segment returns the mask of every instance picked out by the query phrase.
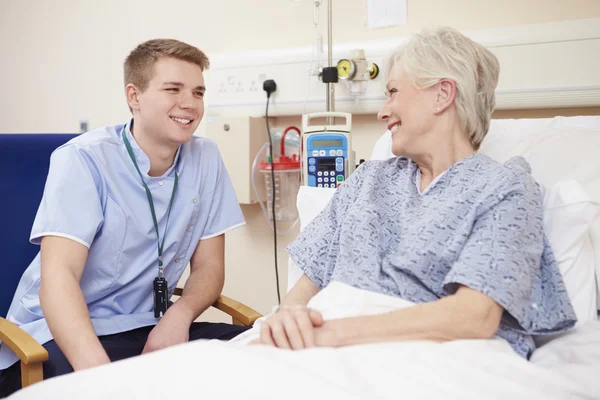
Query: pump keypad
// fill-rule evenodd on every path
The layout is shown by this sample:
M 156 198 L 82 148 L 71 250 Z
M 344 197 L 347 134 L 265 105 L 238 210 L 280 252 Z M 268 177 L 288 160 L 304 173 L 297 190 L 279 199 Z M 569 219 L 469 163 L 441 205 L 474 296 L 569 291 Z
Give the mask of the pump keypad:
M 318 159 L 312 157 L 308 159 L 309 167 L 309 176 L 316 177 L 316 187 L 336 188 L 342 184 L 344 180 L 344 166 L 342 157 L 328 158 L 316 160 Z M 332 150 L 329 152 L 336 152 L 333 154 L 337 156 L 338 151 Z

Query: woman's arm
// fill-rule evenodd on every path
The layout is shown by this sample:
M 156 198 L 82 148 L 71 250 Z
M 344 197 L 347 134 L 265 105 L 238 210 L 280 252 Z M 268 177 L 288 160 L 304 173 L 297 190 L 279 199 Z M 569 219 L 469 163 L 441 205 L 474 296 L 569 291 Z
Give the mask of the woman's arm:
M 342 219 L 360 191 L 363 177 L 368 168 L 369 163 L 365 163 L 352 174 L 337 190 L 327 205 L 300 234 L 296 240 L 287 247 L 287 251 L 296 264 L 303 269 L 304 274 L 284 299 L 280 310 L 269 317 L 262 325 L 260 343 L 280 347 L 298 349 L 314 346 L 315 327 L 323 325 L 322 315 L 317 311 L 306 308 L 309 300 L 328 284 L 329 278 L 335 266 L 336 255 L 339 250 L 339 227 Z
M 465 286 L 460 286 L 454 294 L 433 302 L 419 304 L 415 306 L 379 315 L 349 318 L 327 321 L 315 331 L 316 346 L 330 346 L 335 347 L 366 343 L 414 340 L 428 340 L 441 342 L 460 339 L 488 339 L 493 337 L 498 329 L 503 312 L 503 308 L 489 297 Z
M 302 276 L 289 292 L 284 298 L 281 304 L 282 307 L 301 306 L 306 306 L 312 297 L 313 297 L 321 290 L 305 273 Z

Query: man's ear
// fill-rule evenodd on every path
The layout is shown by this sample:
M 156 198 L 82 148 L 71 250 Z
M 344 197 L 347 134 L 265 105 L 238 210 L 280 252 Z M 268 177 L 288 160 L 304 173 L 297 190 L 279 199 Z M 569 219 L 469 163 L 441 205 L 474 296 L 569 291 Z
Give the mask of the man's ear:
M 435 114 L 441 113 L 451 106 L 454 103 L 456 95 L 456 84 L 454 80 L 448 79 L 441 79 L 437 86 L 437 95 L 435 109 Z
M 128 104 L 131 110 L 139 110 L 139 94 L 142 92 L 133 84 L 131 83 L 126 86 L 125 90 L 126 98 Z

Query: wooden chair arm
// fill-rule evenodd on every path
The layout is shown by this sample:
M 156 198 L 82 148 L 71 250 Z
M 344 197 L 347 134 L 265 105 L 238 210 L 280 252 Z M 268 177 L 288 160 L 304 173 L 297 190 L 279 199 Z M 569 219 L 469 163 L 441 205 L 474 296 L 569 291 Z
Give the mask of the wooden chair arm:
M 261 314 L 249 307 L 237 301 L 222 295 L 216 301 L 212 306 L 224 312 L 232 317 L 233 323 L 234 325 L 245 326 L 252 326 L 256 320 L 262 316 Z M 180 288 L 176 288 L 173 295 L 181 296 L 184 290 Z
M 44 347 L 23 330 L 11 322 L 1 317 L 0 318 L 0 341 L 14 351 L 21 361 L 22 388 L 43 380 L 43 362 L 48 361 L 48 353 Z M 220 296 L 212 306 L 226 313 L 232 317 L 233 324 L 243 326 L 251 326 L 262 315 L 249 307 L 226 296 Z M 184 290 L 180 288 L 175 288 L 174 295 L 181 296 Z
M 23 330 L 11 322 L 1 317 L 0 318 L 0 341 L 14 351 L 21 361 L 21 370 L 22 388 L 43 380 L 43 371 L 42 367 L 43 363 L 48 360 L 48 353 L 44 347 Z
M 212 306 L 226 313 L 232 317 L 234 325 L 245 326 L 252 326 L 256 320 L 262 316 L 261 314 L 249 307 L 228 297 L 221 295 Z
M 0 340 L 16 353 L 20 360 L 27 364 L 39 362 L 43 362 L 48 360 L 48 354 L 45 348 L 23 330 L 14 324 L 1 317 L 0 318 Z

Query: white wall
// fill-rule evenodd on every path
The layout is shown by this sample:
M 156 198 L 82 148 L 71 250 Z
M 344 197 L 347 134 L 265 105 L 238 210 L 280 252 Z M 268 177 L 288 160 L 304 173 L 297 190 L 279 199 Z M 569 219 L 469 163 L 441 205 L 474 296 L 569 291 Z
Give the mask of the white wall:
M 312 0 L 302 0 L 298 3 L 286 0 L 170 0 L 107 0 L 94 2 L 77 0 L 1 0 L 0 5 L 0 86 L 4 92 L 0 99 L 0 132 L 78 132 L 80 120 L 88 120 L 90 128 L 126 121 L 129 116 L 122 93 L 122 63 L 128 52 L 141 41 L 157 37 L 172 37 L 194 44 L 212 56 L 222 53 L 275 48 L 311 46 L 314 36 L 312 24 Z M 574 0 L 557 2 L 544 0 L 505 0 L 493 2 L 477 0 L 408 0 L 408 24 L 403 27 L 369 30 L 364 25 L 364 0 L 334 0 L 334 42 L 339 43 L 404 35 L 417 31 L 427 25 L 448 25 L 467 30 L 575 19 L 600 17 L 600 0 Z M 265 314 L 276 301 L 272 257 L 272 237 L 259 206 L 242 206 L 248 225 L 226 235 L 227 276 L 225 294 L 240 300 Z M 373 142 L 383 130 L 371 114 L 354 118 L 354 142 L 358 158 L 367 157 Z M 279 240 L 281 288 L 285 289 L 287 258 L 283 249 L 298 232 L 293 232 Z M 276 125 L 281 127 L 298 123 L 298 118 L 277 118 Z M 574 111 L 578 113 L 599 113 L 599 109 Z M 210 313 L 207 318 L 220 319 L 218 315 Z M 321 11 L 321 20 L 325 21 L 325 10 Z
M 496 109 L 514 109 L 600 106 L 600 80 L 598 74 L 600 67 L 600 18 L 581 19 L 462 31 L 468 36 L 485 46 L 498 57 L 501 69 L 496 98 Z M 273 116 L 290 116 L 326 110 L 325 86 L 313 71 L 324 65 L 325 53 L 319 59 L 313 46 L 222 53 L 212 57 L 211 69 L 207 74 L 207 85 L 212 88 L 205 98 L 210 116 L 264 115 L 265 95 L 261 84 L 266 79 L 274 79 L 277 83 L 277 90 L 271 98 L 269 114 Z M 375 79 L 364 83 L 364 91 L 358 102 L 348 91 L 348 81 L 340 81 L 335 87 L 335 110 L 359 115 L 377 113 L 384 99 L 389 56 L 397 46 L 408 39 L 409 35 L 384 37 L 377 39 L 338 43 L 334 42 L 332 48 L 332 63 L 351 56 L 353 49 L 363 49 L 369 63 L 376 63 L 382 71 Z
M 99 1 L 63 0 L 1 0 L 0 5 L 0 46 L 2 57 L 0 80 L 4 93 L 0 100 L 0 132 L 79 131 L 79 120 L 88 120 L 90 128 L 121 122 L 128 117 L 122 91 L 122 63 L 128 52 L 139 42 L 156 37 L 172 37 L 194 44 L 211 55 L 228 52 L 276 48 L 310 46 L 314 40 L 312 0 L 218 0 L 109 0 Z M 408 34 L 428 25 L 446 24 L 461 29 L 476 29 L 594 17 L 600 17 L 600 0 L 574 0 L 557 2 L 544 0 L 505 0 L 492 2 L 476 0 L 408 0 L 408 24 L 402 27 L 368 30 L 364 23 L 364 0 L 334 0 L 333 36 L 336 43 L 383 38 Z M 325 21 L 325 9 L 321 13 L 321 21 Z

